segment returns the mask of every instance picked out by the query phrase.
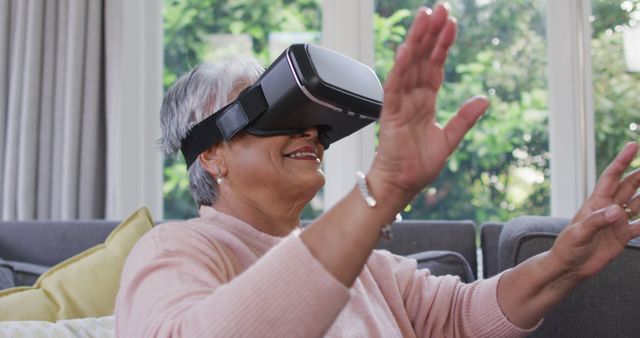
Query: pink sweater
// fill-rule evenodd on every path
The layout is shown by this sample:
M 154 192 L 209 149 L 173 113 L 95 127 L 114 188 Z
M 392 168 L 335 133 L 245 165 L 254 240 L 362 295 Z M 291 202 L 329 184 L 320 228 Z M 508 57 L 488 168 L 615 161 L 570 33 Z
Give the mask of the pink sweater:
M 465 285 L 453 276 L 436 277 L 423 270 L 416 270 L 416 262 L 382 251 L 374 251 L 352 288 L 347 288 L 333 277 L 310 252 L 296 232 L 285 238 L 274 237 L 260 232 L 246 223 L 207 206 L 201 209 L 201 217 L 183 222 L 161 224 L 145 235 L 136 245 L 126 261 L 116 305 L 116 334 L 120 337 L 406 337 L 518 337 L 528 333 L 510 323 L 498 307 L 496 293 L 499 276 Z

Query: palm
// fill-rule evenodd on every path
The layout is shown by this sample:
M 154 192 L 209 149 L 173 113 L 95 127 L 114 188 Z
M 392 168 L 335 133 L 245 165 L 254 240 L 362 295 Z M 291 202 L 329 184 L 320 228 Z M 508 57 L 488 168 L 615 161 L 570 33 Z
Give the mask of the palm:
M 444 65 L 448 50 L 455 38 L 456 26 L 453 20 L 448 19 L 444 6 L 439 6 L 433 13 L 419 12 L 407 37 L 406 43 L 399 49 L 394 66 L 385 85 L 384 107 L 381 115 L 380 142 L 374 168 L 393 176 L 393 182 L 404 190 L 415 192 L 436 178 L 448 157 L 456 148 L 463 136 L 487 107 L 488 103 L 485 99 L 477 98 L 462 106 L 459 112 L 443 127 L 437 123 L 435 111 L 436 96 L 444 77 Z

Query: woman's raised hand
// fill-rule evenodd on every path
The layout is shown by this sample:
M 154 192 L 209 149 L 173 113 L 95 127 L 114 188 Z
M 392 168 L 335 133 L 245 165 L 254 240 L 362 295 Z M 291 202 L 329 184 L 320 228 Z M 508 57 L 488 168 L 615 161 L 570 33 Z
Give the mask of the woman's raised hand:
M 640 210 L 640 196 L 638 192 L 640 185 L 640 170 L 636 170 L 624 177 L 623 176 L 638 152 L 639 147 L 637 143 L 632 142 L 627 144 L 606 169 L 599 179 L 593 192 L 577 213 L 569 225 L 559 236 L 551 250 L 551 254 L 568 270 L 570 276 L 578 281 L 593 276 L 607 264 L 621 254 L 624 248 L 632 238 L 640 236 L 640 220 L 630 220 L 630 216 L 637 214 Z M 629 208 L 626 212 L 623 207 Z
M 490 105 L 484 97 L 474 97 L 461 106 L 458 112 L 443 127 L 438 123 L 436 113 L 436 96 L 444 78 L 444 66 L 449 49 L 455 40 L 456 30 L 456 21 L 448 16 L 446 6 L 440 4 L 432 11 L 423 7 L 419 10 L 403 44 L 398 48 L 395 63 L 384 86 L 384 102 L 380 121 L 379 144 L 370 175 L 374 174 L 393 188 L 398 188 L 412 198 L 415 194 L 436 178 L 448 158 L 456 148 L 466 133 Z

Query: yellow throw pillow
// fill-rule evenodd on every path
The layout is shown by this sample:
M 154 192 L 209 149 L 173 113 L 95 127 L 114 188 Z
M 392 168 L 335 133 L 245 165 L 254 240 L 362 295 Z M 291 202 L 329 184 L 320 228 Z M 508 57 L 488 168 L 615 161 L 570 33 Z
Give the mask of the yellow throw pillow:
M 17 320 L 50 321 L 88 317 L 101 317 L 113 314 L 116 296 L 119 288 L 120 276 L 125 260 L 133 246 L 141 236 L 153 227 L 153 222 L 147 208 L 141 208 L 116 227 L 103 243 L 88 249 L 58 264 L 40 276 L 33 287 L 17 287 L 0 291 L 0 321 Z

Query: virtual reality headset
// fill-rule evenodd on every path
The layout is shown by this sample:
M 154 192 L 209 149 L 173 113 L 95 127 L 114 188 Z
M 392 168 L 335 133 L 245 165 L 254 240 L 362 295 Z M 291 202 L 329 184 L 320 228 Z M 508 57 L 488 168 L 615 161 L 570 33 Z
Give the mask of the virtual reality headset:
M 182 142 L 181 149 L 188 168 L 200 154 L 211 146 L 222 141 L 228 141 L 241 130 L 259 136 L 302 134 L 307 128 L 316 127 L 318 131 L 318 137 L 325 149 L 332 143 L 357 131 L 379 118 L 382 105 L 383 91 L 379 80 L 372 69 L 356 60 L 331 50 L 311 44 L 293 44 L 283 52 L 255 83 L 243 91 L 238 98 L 193 127 Z

